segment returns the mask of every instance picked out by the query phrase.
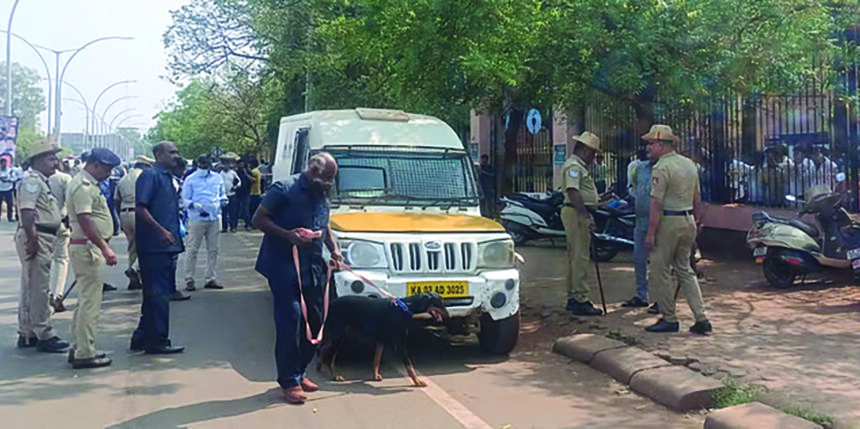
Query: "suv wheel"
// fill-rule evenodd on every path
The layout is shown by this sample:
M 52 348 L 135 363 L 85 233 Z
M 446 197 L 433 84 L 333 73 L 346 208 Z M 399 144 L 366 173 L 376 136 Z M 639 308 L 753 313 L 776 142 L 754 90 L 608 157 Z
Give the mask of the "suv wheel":
M 478 337 L 482 350 L 488 354 L 499 355 L 507 355 L 515 346 L 518 340 L 520 323 L 520 313 L 519 312 L 507 318 L 499 320 L 493 320 L 488 313 L 482 314 L 480 320 L 480 330 Z

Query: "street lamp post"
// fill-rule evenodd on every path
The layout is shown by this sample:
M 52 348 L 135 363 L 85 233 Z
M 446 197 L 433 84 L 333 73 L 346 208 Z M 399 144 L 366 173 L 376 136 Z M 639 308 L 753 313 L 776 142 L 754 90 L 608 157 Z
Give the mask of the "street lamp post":
M 119 102 L 125 100 L 137 98 L 137 96 L 131 95 L 127 96 L 123 96 L 118 98 L 114 100 L 103 110 L 102 115 L 102 116 L 106 116 L 110 109 Z
M 89 117 L 90 119 L 89 113 L 91 110 L 87 102 L 85 97 L 82 92 L 69 82 L 63 82 L 77 93 L 85 107 L 87 112 L 86 117 L 86 121 L 84 135 L 84 143 L 86 144 L 89 133 Z
M 56 50 L 40 46 L 38 47 L 54 53 L 56 57 L 55 65 L 56 69 L 55 74 L 56 78 L 55 87 L 55 98 L 54 135 L 55 141 L 60 144 L 61 117 L 62 113 L 61 108 L 62 88 L 62 84 L 66 70 L 71 62 L 81 51 L 94 44 L 102 41 L 113 40 L 130 40 L 134 39 L 130 37 L 114 36 L 108 36 L 95 39 L 88 42 L 76 49 L 64 50 Z M 60 55 L 67 52 L 72 52 L 72 54 L 66 61 L 61 71 L 60 68 Z
M 93 110 L 95 111 L 102 96 L 109 90 L 117 86 L 122 84 L 135 83 L 137 80 L 121 80 L 123 81 L 118 81 L 111 84 L 104 88 L 97 96 L 93 105 Z M 106 114 L 106 110 L 102 115 Z
M 47 110 L 47 134 L 50 134 L 50 129 L 52 121 L 52 106 L 54 102 L 52 97 L 53 87 L 50 69 L 44 57 L 35 45 L 30 42 L 26 39 L 18 35 L 7 30 L 0 30 L 0 32 L 6 33 L 7 37 L 10 36 L 14 37 L 28 45 L 37 55 L 41 61 L 45 69 L 46 74 L 46 78 L 48 82 L 48 94 L 47 99 L 48 103 Z
M 11 47 L 11 35 L 7 33 L 6 42 L 6 54 L 7 88 L 6 112 L 7 116 L 12 116 L 12 80 Z M 6 30 L 11 32 L 13 19 L 19 0 L 15 0 L 10 13 Z

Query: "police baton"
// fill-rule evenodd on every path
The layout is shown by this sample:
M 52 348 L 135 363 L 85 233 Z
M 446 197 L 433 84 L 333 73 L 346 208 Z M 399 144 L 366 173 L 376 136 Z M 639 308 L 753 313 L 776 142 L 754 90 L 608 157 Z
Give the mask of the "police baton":
M 595 238 L 593 232 L 591 235 L 591 254 L 593 258 L 600 295 L 603 312 L 603 316 L 607 315 L 607 310 L 605 302 L 605 296 L 601 278 L 600 274 L 599 265 L 597 260 L 596 253 Z

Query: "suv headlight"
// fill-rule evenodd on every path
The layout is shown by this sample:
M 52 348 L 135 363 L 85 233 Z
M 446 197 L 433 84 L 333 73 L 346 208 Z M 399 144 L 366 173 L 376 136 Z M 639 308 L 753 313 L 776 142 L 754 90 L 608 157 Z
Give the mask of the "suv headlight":
M 388 265 L 386 260 L 384 247 L 382 244 L 363 240 L 341 240 L 340 244 L 347 264 L 351 267 L 356 269 L 367 268 L 387 268 Z
M 512 240 L 499 240 L 478 244 L 478 268 L 510 268 L 514 266 L 514 244 Z

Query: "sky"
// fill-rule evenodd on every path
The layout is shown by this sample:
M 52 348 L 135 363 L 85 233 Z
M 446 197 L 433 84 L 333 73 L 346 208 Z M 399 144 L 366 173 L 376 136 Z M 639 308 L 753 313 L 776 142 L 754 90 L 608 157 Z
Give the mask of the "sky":
M 36 44 L 56 50 L 75 49 L 94 39 L 109 36 L 127 36 L 134 40 L 109 40 L 96 43 L 83 50 L 69 63 L 63 80 L 80 90 L 91 109 L 99 93 L 114 82 L 133 79 L 137 82 L 113 87 L 104 94 L 95 109 L 99 116 L 117 98 L 128 96 L 135 97 L 116 102 L 103 116 L 108 125 L 115 118 L 114 127 L 137 127 L 142 133 L 155 124 L 153 116 L 167 104 L 177 89 L 164 78 L 168 74 L 167 65 L 168 57 L 161 38 L 171 21 L 169 12 L 186 4 L 188 0 L 19 0 L 12 24 L 12 32 Z M 86 120 L 85 110 L 82 104 L 68 99 L 80 100 L 80 96 L 65 84 L 62 93 L 62 107 L 61 128 L 63 132 L 84 132 Z M 24 43 L 13 37 L 11 51 L 12 62 L 17 62 L 36 70 L 44 78 L 46 70 L 36 53 Z M 14 0 L 0 0 L 0 29 L 5 30 Z M 55 54 L 42 50 L 53 80 L 55 72 Z M 6 52 L 5 33 L 0 34 L 4 62 Z M 46 130 L 47 112 L 39 120 L 42 131 Z M 61 54 L 61 69 L 72 53 Z M 47 81 L 43 81 L 43 90 L 46 97 L 48 93 Z

